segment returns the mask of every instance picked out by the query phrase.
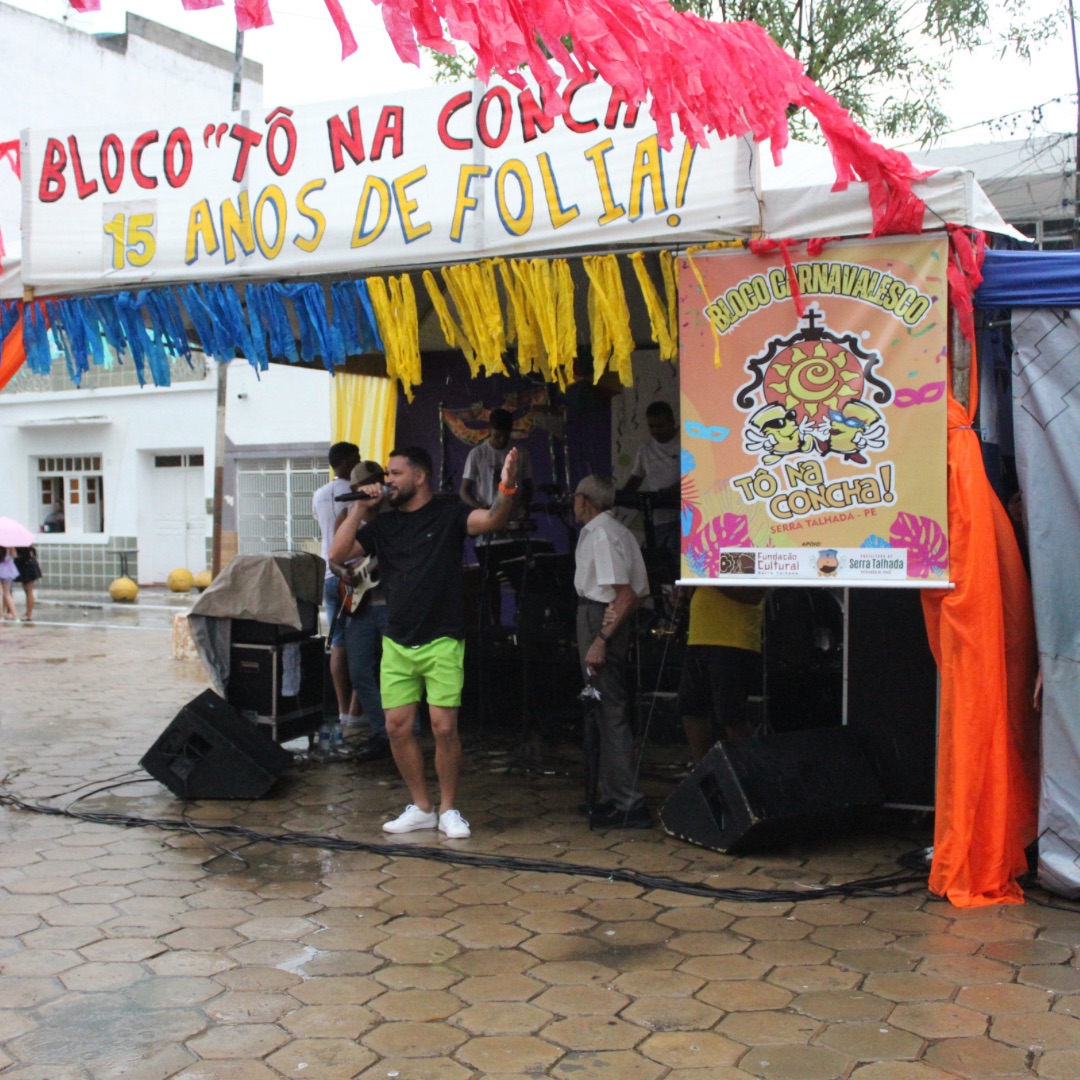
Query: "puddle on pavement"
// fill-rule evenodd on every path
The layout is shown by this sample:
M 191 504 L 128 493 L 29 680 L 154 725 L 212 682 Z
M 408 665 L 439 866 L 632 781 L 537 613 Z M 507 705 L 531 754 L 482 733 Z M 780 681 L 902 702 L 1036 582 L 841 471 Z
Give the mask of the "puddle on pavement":
M 286 880 L 315 881 L 325 873 L 324 861 L 318 848 L 285 848 L 260 842 L 245 848 L 244 841 L 207 835 L 207 841 L 220 849 L 220 854 L 210 857 L 203 865 L 208 872 L 224 876 L 235 874 L 258 877 L 265 876 L 267 884 Z
M 205 1019 L 193 1010 L 171 1008 L 147 1009 L 120 993 L 77 994 L 77 999 L 38 1010 L 38 1027 L 16 1040 L 19 1057 L 41 1069 L 51 1066 L 66 1067 L 76 1064 L 94 1068 L 99 1075 L 125 1075 L 149 1054 L 191 1037 L 205 1026 Z
M 276 969 L 292 974 L 297 975 L 306 980 L 315 977 L 307 971 L 311 965 L 327 954 L 310 946 L 306 946 L 300 955 L 291 960 L 275 965 Z

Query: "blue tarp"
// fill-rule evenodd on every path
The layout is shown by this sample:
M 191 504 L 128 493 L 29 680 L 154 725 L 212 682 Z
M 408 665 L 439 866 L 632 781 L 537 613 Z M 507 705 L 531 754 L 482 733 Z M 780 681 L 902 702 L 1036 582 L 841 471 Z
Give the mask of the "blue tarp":
M 984 308 L 998 308 L 1017 307 L 1025 309 L 1043 307 L 1073 308 L 1080 307 L 1080 251 L 1038 251 L 988 250 L 982 267 L 983 281 L 975 295 L 975 305 Z

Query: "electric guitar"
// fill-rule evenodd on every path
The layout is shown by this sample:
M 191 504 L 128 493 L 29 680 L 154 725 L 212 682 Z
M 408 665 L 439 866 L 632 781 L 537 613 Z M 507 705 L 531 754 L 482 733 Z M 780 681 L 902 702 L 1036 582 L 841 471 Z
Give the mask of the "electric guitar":
M 372 554 L 352 563 L 345 564 L 348 576 L 339 578 L 339 597 L 341 614 L 351 616 L 356 614 L 364 607 L 370 591 L 380 583 L 379 571 L 377 558 Z

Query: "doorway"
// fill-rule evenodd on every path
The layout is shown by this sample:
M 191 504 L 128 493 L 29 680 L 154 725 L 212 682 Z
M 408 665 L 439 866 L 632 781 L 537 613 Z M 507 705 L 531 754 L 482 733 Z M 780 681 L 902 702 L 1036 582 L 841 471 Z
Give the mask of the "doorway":
M 151 521 L 149 531 L 140 544 L 139 576 L 142 584 L 163 583 L 173 569 L 184 568 L 196 573 L 207 568 L 206 540 L 208 519 L 204 480 L 204 455 L 199 453 L 154 454 L 150 494 Z

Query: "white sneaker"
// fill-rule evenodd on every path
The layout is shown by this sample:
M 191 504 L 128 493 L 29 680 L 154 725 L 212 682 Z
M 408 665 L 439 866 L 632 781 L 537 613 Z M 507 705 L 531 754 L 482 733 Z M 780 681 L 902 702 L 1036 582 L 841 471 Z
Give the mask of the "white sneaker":
M 435 811 L 425 812 L 413 804 L 409 804 L 404 811 L 396 818 L 383 824 L 382 828 L 384 832 L 395 834 L 435 828 L 439 823 L 439 817 Z
M 438 829 L 450 839 L 467 838 L 472 834 L 469 824 L 456 809 L 450 809 L 441 814 L 438 819 Z

